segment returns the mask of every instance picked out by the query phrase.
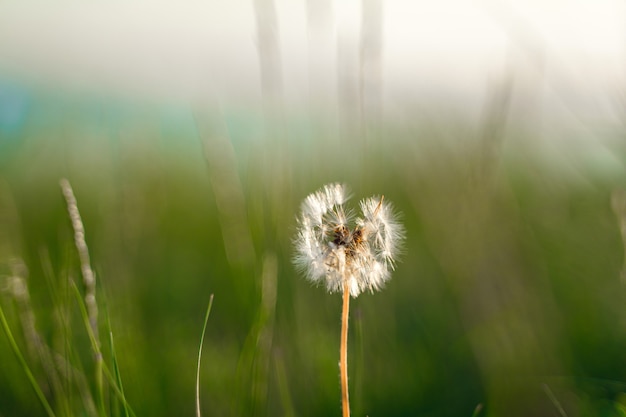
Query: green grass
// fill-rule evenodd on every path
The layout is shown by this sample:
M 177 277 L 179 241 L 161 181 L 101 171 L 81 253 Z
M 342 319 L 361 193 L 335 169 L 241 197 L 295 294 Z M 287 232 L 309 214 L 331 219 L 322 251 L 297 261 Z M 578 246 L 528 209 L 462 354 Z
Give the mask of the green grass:
M 212 293 L 210 299 L 205 317 L 200 343 L 198 355 L 197 367 L 196 384 L 196 416 L 200 417 L 202 413 L 201 414 L 200 383 L 200 375 L 201 363 L 202 351 L 206 329 L 212 306 L 214 297 Z
M 526 144 L 522 132 L 508 132 L 495 159 L 486 158 L 481 140 L 460 124 L 434 122 L 429 126 L 383 126 L 377 135 L 337 137 L 323 123 L 297 124 L 289 117 L 279 137 L 264 137 L 257 116 L 225 112 L 225 125 L 208 123 L 199 137 L 192 119 L 162 126 L 158 108 L 120 120 L 105 106 L 96 117 L 74 117 L 74 107 L 60 107 L 58 119 L 28 125 L 0 161 L 0 266 L 4 336 L 0 337 L 0 415 L 40 416 L 47 412 L 59 416 L 107 415 L 118 416 L 194 415 L 196 387 L 204 416 L 245 415 L 341 415 L 338 360 L 341 298 L 311 286 L 291 265 L 295 218 L 301 199 L 330 180 L 349 183 L 356 198 L 382 193 L 402 212 L 407 234 L 405 253 L 386 289 L 376 295 L 364 294 L 352 302 L 349 353 L 351 401 L 354 416 L 463 416 L 560 415 L 559 406 L 568 415 L 624 416 L 626 385 L 626 305 L 620 276 L 623 248 L 617 219 L 611 208 L 611 191 L 626 184 L 624 169 L 609 173 L 568 153 L 547 160 Z M 80 209 L 97 284 L 99 338 L 91 333 L 74 234 L 57 181 L 69 178 Z M 35 326 L 46 355 L 32 348 L 23 324 L 25 310 L 5 286 L 15 259 L 23 259 Z M 206 335 L 202 333 L 209 294 L 216 295 Z M 626 162 L 624 149 L 610 149 L 619 161 Z M 103 357 L 100 384 L 94 353 Z M 199 339 L 203 365 L 198 369 Z M 58 358 L 51 369 L 47 357 Z
M 34 376 L 28 364 L 16 342 L 12 332 L 8 324 L 2 308 L 0 306 L 0 320 L 4 332 L 10 344 L 12 350 L 19 362 L 25 374 L 35 393 L 38 400 L 48 416 L 52 417 L 56 416 L 37 381 Z

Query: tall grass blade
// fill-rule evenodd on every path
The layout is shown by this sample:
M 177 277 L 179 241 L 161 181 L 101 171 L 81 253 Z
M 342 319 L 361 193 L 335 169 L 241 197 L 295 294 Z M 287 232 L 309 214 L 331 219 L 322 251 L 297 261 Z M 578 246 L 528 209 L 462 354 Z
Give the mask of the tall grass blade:
M 196 416 L 201 417 L 200 402 L 200 370 L 202 351 L 205 334 L 209 316 L 211 311 L 213 302 L 214 294 L 211 294 L 204 321 L 201 337 L 198 355 L 197 367 L 196 384 Z
M 92 347 L 95 356 L 102 358 L 102 354 L 99 343 L 98 343 L 91 327 L 87 310 L 82 298 L 79 290 L 75 283 L 72 280 L 71 285 L 78 303 L 82 318 L 85 324 Z M 122 401 L 127 411 L 131 416 L 136 416 L 128 403 L 122 390 L 118 387 L 117 380 L 108 368 L 103 361 L 97 361 L 96 365 L 101 364 L 97 374 L 106 376 L 107 380 L 119 399 Z M 100 411 L 103 415 L 107 415 L 104 407 L 104 403 L 102 403 L 102 408 Z M 100 381 L 101 386 L 99 389 L 103 390 L 103 380 Z
M 87 324 L 90 329 L 90 338 L 93 344 L 98 345 L 94 348 L 95 356 L 95 381 L 98 398 L 99 411 L 102 416 L 106 415 L 104 403 L 103 380 L 102 372 L 103 366 L 103 358 L 100 349 L 100 344 L 98 326 L 98 308 L 96 298 L 96 276 L 91 266 L 90 257 L 85 238 L 85 230 L 74 193 L 70 183 L 67 179 L 63 178 L 59 183 L 63 195 L 67 204 L 67 209 L 74 233 L 74 238 L 75 244 L 79 257 L 85 291 L 84 304 L 87 320 Z
M 109 342 L 112 358 L 114 376 L 115 376 L 116 385 L 119 389 L 122 394 L 124 394 L 124 391 L 118 364 L 116 352 L 113 337 L 112 330 L 109 333 Z M 123 402 L 124 412 L 125 417 L 129 417 L 129 411 L 126 402 Z
M 77 300 L 82 317 L 85 325 L 95 358 L 95 365 L 96 389 L 98 397 L 98 403 L 99 413 L 102 417 L 106 415 L 104 404 L 102 372 L 103 367 L 102 354 L 99 342 L 90 323 L 89 315 L 86 306 L 78 288 L 72 280 L 71 285 Z
M 117 397 L 123 404 L 128 413 L 130 417 L 135 417 L 136 415 L 130 406 L 126 399 L 124 394 L 121 390 L 116 383 L 116 379 L 115 378 L 109 369 L 105 364 L 103 367 L 103 372 L 104 376 L 106 376 L 109 383 Z
M 113 376 L 106 366 L 104 368 L 105 375 L 106 375 L 116 394 L 115 399 L 121 402 L 124 410 L 124 416 L 129 417 L 134 414 L 130 408 L 125 396 L 119 365 L 117 358 L 117 352 L 115 347 L 113 333 L 111 329 L 108 312 L 108 310 L 105 306 L 106 323 L 109 331 L 109 347 L 111 355 L 111 359 L 113 368 Z M 106 307 L 106 296 L 105 298 L 105 305 Z
M 117 354 L 114 342 L 113 333 L 111 329 L 110 318 L 108 312 L 108 305 L 106 296 L 104 296 L 103 299 L 105 319 L 106 326 L 108 330 L 109 336 L 109 347 L 113 369 L 113 372 L 115 380 L 114 384 L 125 399 L 123 386 L 121 376 L 117 359 Z M 129 412 L 128 407 L 126 401 L 121 401 L 124 408 L 124 416 L 129 417 Z M 116 414 L 118 412 L 117 404 L 111 404 L 111 411 L 115 410 Z M 113 397 L 111 401 L 119 399 L 114 397 Z M 104 291 L 100 291 L 101 294 L 104 294 Z

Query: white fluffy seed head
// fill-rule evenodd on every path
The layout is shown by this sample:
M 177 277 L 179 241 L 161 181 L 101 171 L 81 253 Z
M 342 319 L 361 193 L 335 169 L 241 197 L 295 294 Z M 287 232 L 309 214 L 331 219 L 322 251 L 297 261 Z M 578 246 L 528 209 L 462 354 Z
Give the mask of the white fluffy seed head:
M 361 201 L 360 204 L 363 215 L 363 219 L 357 219 L 358 226 L 369 231 L 374 248 L 380 261 L 388 263 L 390 268 L 394 268 L 395 257 L 397 257 L 401 244 L 404 239 L 404 227 L 397 221 L 397 217 L 393 211 L 393 207 L 391 203 L 385 202 L 382 197 L 373 197 Z
M 404 238 L 404 229 L 397 220 L 392 207 L 382 196 L 365 199 L 360 202 L 362 216 L 355 219 L 351 211 L 345 209 L 344 204 L 349 198 L 347 187 L 341 184 L 330 184 L 306 197 L 301 206 L 301 213 L 298 219 L 299 228 L 294 242 L 296 249 L 294 264 L 306 273 L 308 279 L 315 283 L 325 283 L 329 292 L 341 292 L 345 284 L 349 286 L 351 295 L 355 297 L 365 290 L 379 290 L 390 277 L 395 261 Z

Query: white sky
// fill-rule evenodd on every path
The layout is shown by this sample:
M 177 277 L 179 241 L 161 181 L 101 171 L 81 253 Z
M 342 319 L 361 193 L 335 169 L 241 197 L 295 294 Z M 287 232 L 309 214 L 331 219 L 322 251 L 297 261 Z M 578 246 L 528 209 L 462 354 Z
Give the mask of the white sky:
M 261 95 L 253 0 L 198 0 L 166 1 L 137 0 L 44 2 L 31 1 L 0 1 L 0 76 L 38 84 L 51 84 L 62 88 L 113 91 L 125 95 L 143 95 L 178 99 L 216 97 L 225 102 L 239 103 L 256 102 Z M 490 85 L 511 73 L 532 94 L 556 94 L 559 100 L 590 103 L 591 111 L 598 111 L 598 101 L 610 101 L 612 92 L 624 89 L 625 76 L 626 8 L 622 0 L 493 0 L 475 1 L 453 0 L 383 0 L 383 95 L 392 106 L 404 100 L 482 100 Z M 331 10 L 322 32 L 312 33 L 307 25 L 305 0 L 276 0 L 281 46 L 283 83 L 287 102 L 299 105 L 307 102 L 311 87 L 321 96 L 336 98 L 337 52 L 338 39 L 349 46 L 341 51 L 342 62 L 357 78 L 361 0 L 331 1 Z

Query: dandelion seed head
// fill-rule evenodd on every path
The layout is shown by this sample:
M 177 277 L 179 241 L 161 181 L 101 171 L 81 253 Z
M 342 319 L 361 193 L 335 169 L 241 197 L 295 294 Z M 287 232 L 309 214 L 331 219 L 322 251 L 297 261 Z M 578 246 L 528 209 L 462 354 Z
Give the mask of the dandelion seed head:
M 384 200 L 382 196 L 365 199 L 360 202 L 362 217 L 355 218 L 354 213 L 343 206 L 350 197 L 346 185 L 336 184 L 327 185 L 306 197 L 301 206 L 301 213 L 298 219 L 298 230 L 294 243 L 296 250 L 294 261 L 295 265 L 304 272 L 309 280 L 317 284 L 324 283 L 329 292 L 340 292 L 348 284 L 351 296 L 356 297 L 365 290 L 375 291 L 381 289 L 389 278 L 404 237 L 404 229 L 396 219 L 392 205 Z

